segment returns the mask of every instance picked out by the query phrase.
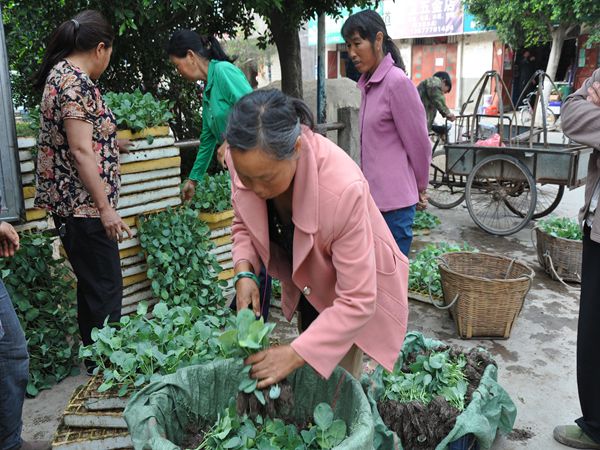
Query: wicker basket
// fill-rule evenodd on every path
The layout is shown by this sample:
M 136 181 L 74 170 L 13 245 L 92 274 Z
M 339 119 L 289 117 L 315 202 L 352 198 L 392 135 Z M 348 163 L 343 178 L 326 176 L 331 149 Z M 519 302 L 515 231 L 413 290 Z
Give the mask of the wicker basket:
M 524 299 L 530 288 L 534 273 L 532 269 L 522 262 L 498 255 L 475 252 L 454 252 L 441 255 L 439 267 L 445 304 L 449 307 L 457 327 L 458 334 L 462 339 L 481 338 L 509 338 L 513 325 L 523 305 Z
M 563 282 L 565 281 L 581 283 L 582 257 L 582 241 L 566 239 L 552 236 L 536 227 L 535 229 L 536 237 L 536 245 L 538 260 L 543 269 L 555 280 Z

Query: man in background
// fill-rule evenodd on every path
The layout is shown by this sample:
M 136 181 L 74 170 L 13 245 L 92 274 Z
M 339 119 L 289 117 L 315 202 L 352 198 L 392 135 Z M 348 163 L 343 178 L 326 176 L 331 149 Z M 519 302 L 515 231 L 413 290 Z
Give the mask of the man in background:
M 445 95 L 451 91 L 452 87 L 452 83 L 450 75 L 444 71 L 439 71 L 429 78 L 421 82 L 417 87 L 421 100 L 425 108 L 427 119 L 428 131 L 431 131 L 435 117 L 438 111 L 444 118 L 450 121 L 455 121 L 455 115 L 448 109 L 445 99 Z

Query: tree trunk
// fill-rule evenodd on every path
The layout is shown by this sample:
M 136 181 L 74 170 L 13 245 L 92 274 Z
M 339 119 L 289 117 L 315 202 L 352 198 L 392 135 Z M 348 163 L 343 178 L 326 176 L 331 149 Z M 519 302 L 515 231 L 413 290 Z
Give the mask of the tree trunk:
M 277 11 L 273 12 L 270 18 L 270 27 L 276 47 L 277 47 L 281 69 L 282 80 L 281 85 L 282 91 L 290 96 L 303 99 L 302 76 L 301 52 L 298 28 L 292 29 L 283 25 L 287 22 L 285 15 L 285 7 L 283 12 Z
M 555 81 L 556 74 L 563 46 L 570 25 L 562 24 L 552 31 L 552 43 L 549 57 L 546 69 L 546 73 L 552 81 Z M 543 126 L 543 119 L 542 115 L 545 111 L 548 105 L 548 100 L 552 90 L 552 85 L 549 80 L 546 79 L 544 83 L 543 98 L 543 104 L 538 98 L 538 104 L 536 112 L 535 122 L 536 126 Z
M 546 69 L 546 72 L 551 79 L 555 82 L 556 73 L 558 66 L 562 50 L 563 45 L 566 37 L 569 26 L 567 25 L 561 25 L 552 32 L 552 44 L 548 62 Z

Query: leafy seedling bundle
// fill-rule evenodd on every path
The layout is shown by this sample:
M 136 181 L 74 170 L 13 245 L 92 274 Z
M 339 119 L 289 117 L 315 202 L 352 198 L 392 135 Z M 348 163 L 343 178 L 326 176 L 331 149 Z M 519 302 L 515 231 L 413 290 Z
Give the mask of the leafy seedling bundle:
M 477 250 L 467 244 L 460 245 L 443 242 L 441 243 L 427 245 L 415 258 L 410 261 L 409 278 L 409 291 L 428 293 L 431 289 L 431 295 L 435 298 L 439 298 L 443 297 L 443 293 L 441 285 L 441 277 L 439 273 L 438 265 L 439 261 L 437 257 L 449 252 L 472 251 Z
M 582 230 L 578 222 L 572 219 L 563 217 L 551 217 L 540 221 L 539 221 L 537 226 L 544 232 L 554 237 L 573 240 L 577 240 L 581 241 L 583 238 Z

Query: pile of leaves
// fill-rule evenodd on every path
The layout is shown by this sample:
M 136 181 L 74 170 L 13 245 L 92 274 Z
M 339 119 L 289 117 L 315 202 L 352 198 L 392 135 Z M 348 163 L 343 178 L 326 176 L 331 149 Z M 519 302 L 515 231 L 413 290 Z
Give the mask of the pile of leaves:
M 223 171 L 213 175 L 205 175 L 196 188 L 196 193 L 191 203 L 193 209 L 214 213 L 220 212 L 232 209 L 231 198 L 231 192 L 230 177 L 228 171 Z
M 218 274 L 221 268 L 211 251 L 214 247 L 214 243 L 210 241 L 210 231 L 207 225 L 198 220 L 197 212 L 187 207 L 173 209 L 169 208 L 164 211 L 140 217 L 139 233 L 141 246 L 146 254 L 147 276 L 151 281 L 151 288 L 155 297 L 167 302 L 171 305 L 190 305 L 200 307 L 205 315 L 215 316 L 221 320 L 219 325 L 223 325 L 230 312 L 221 288 L 227 283 L 218 281 Z
M 215 424 L 206 432 L 195 436 L 194 439 L 184 442 L 183 447 L 198 450 L 204 449 L 263 450 L 277 450 L 281 449 L 308 450 L 331 449 L 338 445 L 345 439 L 347 427 L 344 421 L 340 419 L 335 419 L 331 407 L 325 403 L 319 403 L 313 411 L 314 424 L 306 429 L 298 430 L 298 426 L 294 424 L 287 424 L 281 419 L 263 418 L 259 415 L 254 420 L 245 415 L 241 417 L 236 412 L 235 405 L 231 404 L 217 420 Z
M 441 224 L 441 220 L 436 216 L 427 211 L 423 210 L 418 210 L 415 214 L 414 220 L 412 226 L 413 230 L 430 230 L 436 228 Z
M 138 305 L 136 314 L 131 316 L 123 316 L 118 324 L 105 324 L 102 329 L 93 329 L 91 337 L 94 343 L 80 348 L 79 357 L 94 361 L 103 377 L 103 382 L 99 389 L 100 392 L 118 388 L 118 395 L 122 396 L 133 390 L 138 389 L 162 375 L 173 373 L 180 368 L 209 361 L 223 356 L 219 341 L 221 318 L 204 314 L 198 306 L 170 306 L 163 302 L 156 304 L 153 309 L 153 318 L 147 318 L 148 306 L 144 301 Z
M 36 396 L 40 390 L 49 388 L 67 376 L 78 373 L 77 349 L 78 345 L 78 330 L 76 316 L 76 292 L 73 278 L 61 259 L 54 259 L 52 255 L 52 239 L 40 233 L 25 233 L 20 236 L 21 248 L 12 258 L 0 258 L 0 274 L 14 305 L 18 317 L 25 332 L 30 357 L 27 395 Z
M 410 448 L 416 450 L 433 449 L 452 430 L 458 416 L 469 404 L 487 366 L 495 363 L 487 351 L 475 348 L 467 352 L 458 348 L 442 345 L 435 348 L 425 348 L 423 340 L 414 335 L 408 334 L 401 355 L 392 373 L 382 371 L 383 393 L 379 399 L 377 406 L 384 423 L 400 437 L 403 443 L 410 444 Z
M 583 238 L 582 230 L 577 221 L 569 218 L 559 217 L 551 217 L 547 219 L 540 220 L 537 225 L 540 229 L 542 231 L 554 237 L 581 241 Z
M 133 93 L 122 93 L 108 92 L 104 96 L 107 105 L 115 115 L 119 129 L 128 129 L 134 132 L 147 128 L 158 126 L 167 125 L 174 117 L 171 112 L 172 102 L 157 100 L 148 92 L 144 94 L 137 88 Z
M 432 297 L 442 298 L 443 294 L 438 266 L 438 257 L 445 253 L 465 251 L 478 251 L 464 242 L 463 246 L 454 244 L 444 242 L 440 243 L 427 245 L 410 263 L 409 274 L 409 290 L 416 292 L 421 292 L 428 293 L 430 289 Z

